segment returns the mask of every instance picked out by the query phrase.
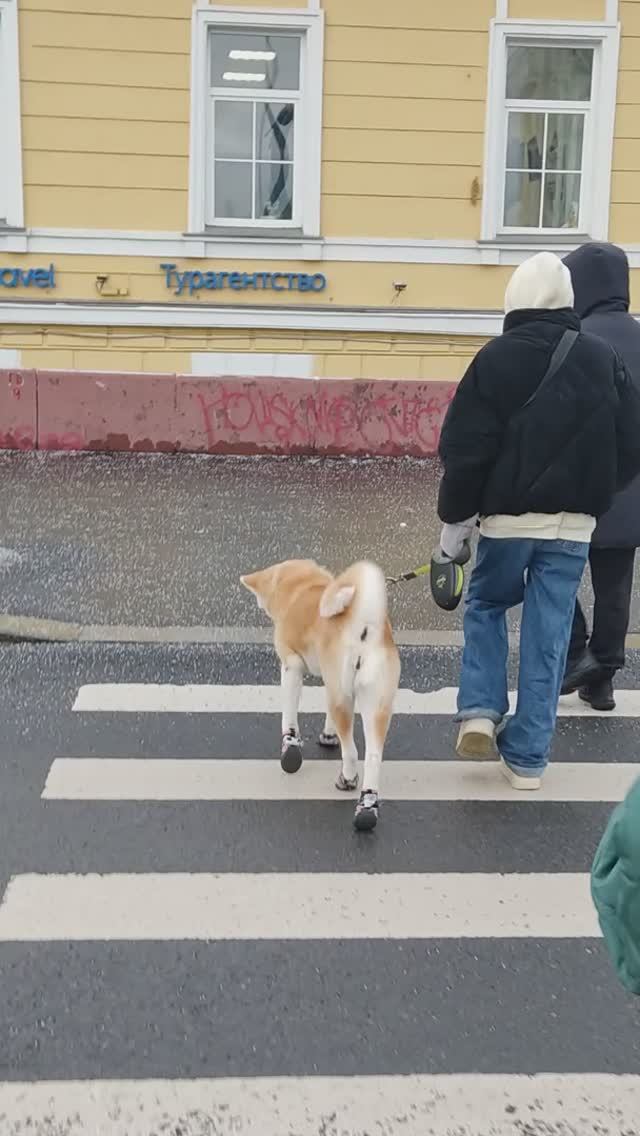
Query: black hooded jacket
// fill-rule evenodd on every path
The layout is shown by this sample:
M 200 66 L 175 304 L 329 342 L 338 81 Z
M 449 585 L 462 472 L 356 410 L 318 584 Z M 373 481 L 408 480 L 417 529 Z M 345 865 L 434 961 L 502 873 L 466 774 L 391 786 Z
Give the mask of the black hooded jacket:
M 640 398 L 616 352 L 599 338 L 581 331 L 567 358 L 553 379 L 529 406 L 524 405 L 537 390 L 564 331 L 581 327 L 577 316 L 571 309 L 515 310 L 505 317 L 503 334 L 482 347 L 460 383 L 443 425 L 439 450 L 444 469 L 438 500 L 439 517 L 446 523 L 459 523 L 475 515 L 506 515 L 576 513 L 600 517 L 610 508 L 616 490 L 630 482 L 640 471 Z
M 610 244 L 589 243 L 581 246 L 564 259 L 571 273 L 575 299 L 575 310 L 582 320 L 582 329 L 598 336 L 615 348 L 623 361 L 635 386 L 640 390 L 640 324 L 630 315 L 629 268 L 626 255 L 622 249 Z M 634 548 L 640 546 L 640 479 L 635 479 L 629 486 L 616 496 L 612 507 L 600 520 L 593 538 L 593 545 L 601 547 L 623 547 Z M 637 444 L 640 449 L 640 433 Z

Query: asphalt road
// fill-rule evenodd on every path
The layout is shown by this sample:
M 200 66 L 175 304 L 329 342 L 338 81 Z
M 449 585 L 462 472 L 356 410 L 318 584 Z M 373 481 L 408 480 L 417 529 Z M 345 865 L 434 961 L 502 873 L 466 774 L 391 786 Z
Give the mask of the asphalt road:
M 102 1136 L 246 1136 L 427 1136 L 633 1136 L 640 1112 L 638 1004 L 618 987 L 583 893 L 583 880 L 616 795 L 605 788 L 635 774 L 640 752 L 637 717 L 575 717 L 569 704 L 559 723 L 549 786 L 575 770 L 581 775 L 558 799 L 523 799 L 503 790 L 484 800 L 465 770 L 448 800 L 435 800 L 427 779 L 411 799 L 385 800 L 377 833 L 359 837 L 351 828 L 352 803 L 331 792 L 334 762 L 312 742 L 321 718 L 305 719 L 306 762 L 296 779 L 283 778 L 277 765 L 279 723 L 265 707 L 265 686 L 278 681 L 272 652 L 265 647 L 6 647 L 1 648 L 0 851 L 0 1113 L 2 1136 Z M 449 773 L 453 727 L 444 713 L 398 714 L 387 746 L 387 784 L 399 769 L 426 770 L 434 783 Z M 456 686 L 458 650 L 404 650 L 402 686 L 421 692 Z M 197 702 L 203 685 L 251 685 L 243 712 L 178 713 L 174 690 L 187 684 Z M 201 761 L 225 770 L 224 791 L 181 793 Z M 139 686 L 104 691 L 113 684 L 167 684 L 162 712 L 137 713 Z M 400 935 L 384 913 L 393 906 L 408 926 L 433 923 L 434 931 Z M 326 767 L 326 793 L 313 800 L 302 787 L 322 762 Z M 125 789 L 134 758 L 149 765 L 136 800 Z M 176 793 L 157 799 L 153 760 L 161 760 Z M 96 684 L 90 698 L 112 710 L 73 710 L 79 689 Z M 633 654 L 624 682 L 640 703 L 640 659 Z M 111 796 L 101 788 L 95 760 L 113 775 Z M 84 769 L 95 770 L 79 797 L 73 786 Z M 431 911 L 428 888 L 440 888 L 444 897 Z M 505 882 L 516 894 L 490 906 Z M 383 903 L 365 900 L 387 885 Z

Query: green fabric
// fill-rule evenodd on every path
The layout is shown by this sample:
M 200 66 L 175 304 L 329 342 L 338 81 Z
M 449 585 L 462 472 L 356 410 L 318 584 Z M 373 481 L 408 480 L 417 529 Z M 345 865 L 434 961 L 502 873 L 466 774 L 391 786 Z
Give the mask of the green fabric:
M 606 944 L 619 978 L 626 988 L 635 994 L 640 995 L 640 779 L 632 788 L 623 803 L 616 808 L 610 819 L 594 859 L 591 876 L 591 890 Z

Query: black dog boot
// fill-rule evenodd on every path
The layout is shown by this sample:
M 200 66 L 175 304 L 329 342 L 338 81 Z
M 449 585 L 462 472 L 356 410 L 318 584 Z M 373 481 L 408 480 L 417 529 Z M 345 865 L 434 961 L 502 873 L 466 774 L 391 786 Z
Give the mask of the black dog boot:
M 598 679 L 580 688 L 579 695 L 580 699 L 591 706 L 595 710 L 601 712 L 610 712 L 614 710 L 616 705 L 611 677 L 605 675 Z
M 328 748 L 337 748 L 339 745 L 339 739 L 337 735 L 326 733 L 322 731 L 318 739 L 319 744 L 323 747 Z
M 302 752 L 303 743 L 301 739 L 292 728 L 284 736 L 282 741 L 281 758 L 281 768 L 288 774 L 294 774 L 300 770 L 303 761 Z
M 362 792 L 355 810 L 354 821 L 354 827 L 359 831 L 368 832 L 373 830 L 377 826 L 379 811 L 379 798 L 376 792 L 366 790 Z
M 341 771 L 335 783 L 337 789 L 343 792 L 350 792 L 355 791 L 358 787 L 359 781 L 359 777 L 357 773 L 353 779 L 349 780 L 345 777 L 342 771 Z

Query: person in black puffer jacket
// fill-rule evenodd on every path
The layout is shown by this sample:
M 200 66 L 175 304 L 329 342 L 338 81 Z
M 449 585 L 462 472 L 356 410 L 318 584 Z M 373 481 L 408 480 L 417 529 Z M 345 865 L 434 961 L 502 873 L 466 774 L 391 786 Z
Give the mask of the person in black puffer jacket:
M 625 641 L 629 620 L 636 548 L 640 546 L 640 479 L 636 478 L 627 488 L 617 495 L 611 508 L 599 521 L 592 539 L 589 557 L 595 602 L 592 634 L 589 642 L 586 622 L 580 603 L 576 603 L 567 667 L 562 693 L 570 693 L 579 689 L 581 698 L 600 711 L 614 710 L 613 676 L 625 664 Z M 640 388 L 640 324 L 629 314 L 630 296 L 628 260 L 623 250 L 615 245 L 590 243 L 582 246 L 566 257 L 564 262 L 570 270 L 574 292 L 574 307 L 581 320 L 582 329 L 598 336 L 615 348 L 624 362 L 636 387 Z
M 464 624 L 465 642 L 458 700 L 458 755 L 473 758 L 487 756 L 497 740 L 502 770 L 514 789 L 538 789 L 548 758 L 566 660 L 576 597 L 596 520 L 609 510 L 615 493 L 640 473 L 640 396 L 617 353 L 601 339 L 580 330 L 569 270 L 556 255 L 542 252 L 517 267 L 506 290 L 504 333 L 481 349 L 461 381 L 443 424 L 439 451 L 444 470 L 439 493 L 439 515 L 444 524 L 441 540 L 443 552 L 455 558 L 479 515 L 481 536 L 467 597 Z M 523 602 L 517 707 L 514 716 L 503 722 L 508 711 L 506 610 Z

